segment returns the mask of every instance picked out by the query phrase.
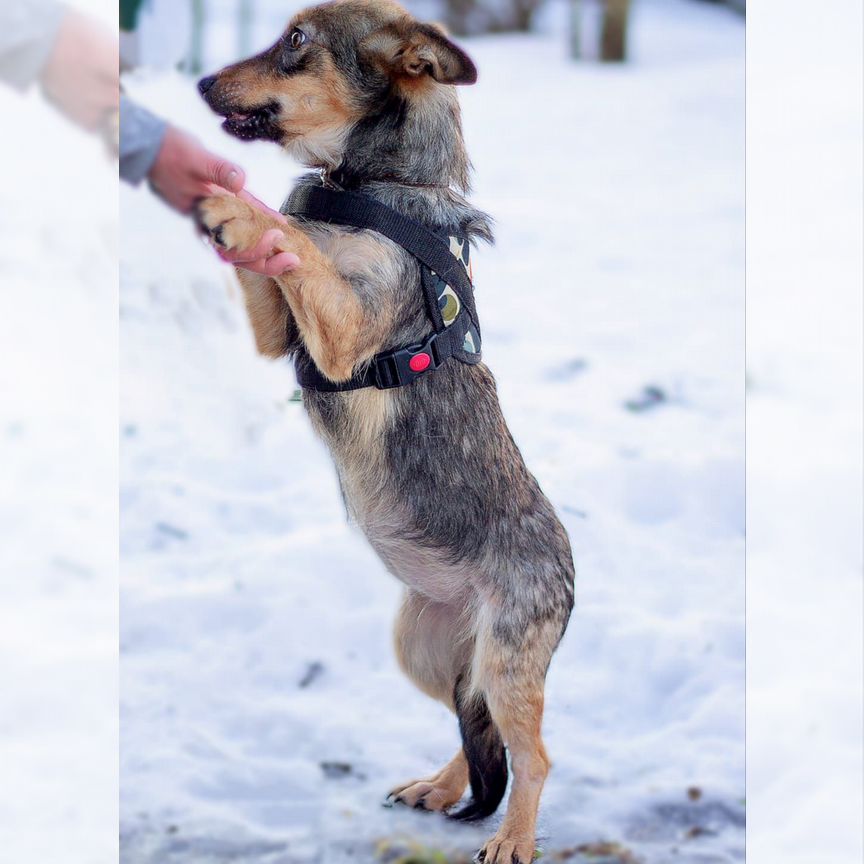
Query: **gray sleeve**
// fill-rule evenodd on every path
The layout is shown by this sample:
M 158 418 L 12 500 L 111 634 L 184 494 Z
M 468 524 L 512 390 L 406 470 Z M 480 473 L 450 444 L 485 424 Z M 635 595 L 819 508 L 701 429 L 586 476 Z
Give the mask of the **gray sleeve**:
M 167 126 L 165 121 L 135 103 L 125 96 L 121 96 L 120 111 L 120 137 L 119 169 L 121 178 L 134 185 L 139 184 L 149 173 L 161 146 Z
M 60 24 L 66 11 L 63 5 L 53 0 L 3 0 L 0 4 L 0 80 L 24 91 L 38 76 L 45 64 L 56 40 Z

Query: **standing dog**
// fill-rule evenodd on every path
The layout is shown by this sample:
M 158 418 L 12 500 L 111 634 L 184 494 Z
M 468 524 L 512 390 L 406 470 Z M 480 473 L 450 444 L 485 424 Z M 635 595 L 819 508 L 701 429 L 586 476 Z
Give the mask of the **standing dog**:
M 314 426 L 333 454 L 347 508 L 390 571 L 407 586 L 395 629 L 396 650 L 403 670 L 424 692 L 448 705 L 458 717 L 463 747 L 436 776 L 402 786 L 392 792 L 397 801 L 467 820 L 493 814 L 503 798 L 508 779 L 507 748 L 513 777 L 508 809 L 499 830 L 478 855 L 487 864 L 528 864 L 534 855 L 536 814 L 549 763 L 541 738 L 545 675 L 572 611 L 574 570 L 567 534 L 522 459 L 502 417 L 492 375 L 482 363 L 471 365 L 451 360 L 405 387 L 334 392 L 304 391 L 304 403 Z M 419 23 L 390 0 L 339 0 L 298 13 L 273 48 L 200 81 L 199 88 L 213 110 L 225 117 L 224 128 L 239 138 L 272 140 L 327 177 L 350 178 L 354 189 L 430 227 L 458 226 L 463 237 L 492 241 L 489 219 L 465 201 L 469 171 L 455 86 L 476 81 L 474 63 L 436 27 Z M 228 249 L 251 249 L 271 227 L 285 233 L 277 249 L 298 254 L 301 264 L 275 279 L 238 270 L 259 351 L 270 357 L 301 354 L 330 382 L 346 382 L 384 349 L 420 341 L 430 329 L 414 257 L 378 232 L 290 219 L 287 226 L 230 195 L 201 201 L 198 218 L 217 243 Z M 470 783 L 472 800 L 457 811 L 452 810 Z

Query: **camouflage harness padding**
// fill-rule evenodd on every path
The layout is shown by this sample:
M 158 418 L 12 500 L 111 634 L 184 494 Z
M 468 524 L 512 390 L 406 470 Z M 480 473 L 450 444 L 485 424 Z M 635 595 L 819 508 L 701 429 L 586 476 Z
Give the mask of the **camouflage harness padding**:
M 478 363 L 481 357 L 480 333 L 470 273 L 468 240 L 456 231 L 443 233 L 433 230 L 362 194 L 311 185 L 301 185 L 292 192 L 282 208 L 283 214 L 306 220 L 373 230 L 387 237 L 412 255 L 418 262 L 427 315 L 434 331 L 420 343 L 393 349 L 377 354 L 367 367 L 347 381 L 335 383 L 326 378 L 303 351 L 295 357 L 295 369 L 300 387 L 319 391 L 338 392 L 373 386 L 383 389 L 405 386 L 427 372 L 435 370 L 450 358 L 469 364 Z

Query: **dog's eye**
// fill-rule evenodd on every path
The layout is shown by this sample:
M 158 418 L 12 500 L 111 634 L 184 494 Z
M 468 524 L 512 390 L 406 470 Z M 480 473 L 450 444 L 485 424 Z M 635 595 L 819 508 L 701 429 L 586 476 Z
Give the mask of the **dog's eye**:
M 304 32 L 296 28 L 294 28 L 289 35 L 288 40 L 288 44 L 292 50 L 297 50 L 308 40 Z

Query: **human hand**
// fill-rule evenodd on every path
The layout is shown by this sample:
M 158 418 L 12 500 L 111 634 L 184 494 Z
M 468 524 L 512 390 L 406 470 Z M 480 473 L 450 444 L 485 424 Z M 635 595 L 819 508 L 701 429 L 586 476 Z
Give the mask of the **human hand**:
M 108 117 L 119 109 L 119 44 L 116 36 L 92 18 L 74 10 L 70 10 L 65 13 L 51 54 L 40 75 L 41 85 L 46 98 L 73 122 L 89 131 L 95 131 L 102 127 Z
M 276 245 L 285 235 L 277 229 L 270 229 L 265 232 L 255 247 L 247 250 L 219 251 L 220 259 L 246 270 L 268 276 L 277 276 L 297 268 L 300 264 L 300 258 L 294 253 L 276 251 Z M 287 224 L 286 218 L 280 213 L 271 209 L 246 190 L 241 190 L 236 195 L 252 206 L 280 222 Z
M 149 174 L 150 183 L 155 192 L 173 208 L 184 214 L 191 212 L 196 201 L 202 198 L 225 191 L 236 193 L 242 189 L 245 181 L 245 175 L 242 168 L 208 151 L 193 137 L 170 125 L 166 130 L 161 146 Z

